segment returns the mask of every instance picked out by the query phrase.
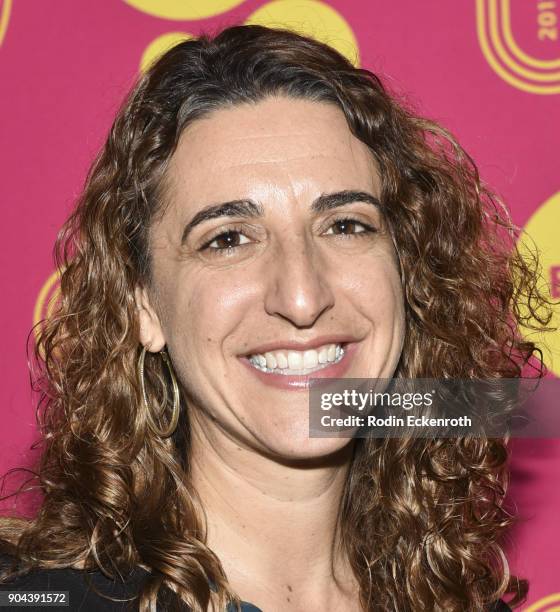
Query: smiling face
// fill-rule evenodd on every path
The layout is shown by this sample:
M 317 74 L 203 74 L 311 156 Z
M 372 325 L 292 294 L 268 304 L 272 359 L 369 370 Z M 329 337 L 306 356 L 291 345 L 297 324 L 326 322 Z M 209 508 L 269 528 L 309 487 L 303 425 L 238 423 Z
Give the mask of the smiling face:
M 137 289 L 142 343 L 157 352 L 166 344 L 177 374 L 187 394 L 192 426 L 215 444 L 222 438 L 286 459 L 326 455 L 346 445 L 347 439 L 308 439 L 308 377 L 392 377 L 400 357 L 404 336 L 404 304 L 397 257 L 379 206 L 380 179 L 369 149 L 351 134 L 341 109 L 330 104 L 279 97 L 217 111 L 187 127 L 167 171 L 167 208 L 150 229 L 153 283 L 149 291 Z

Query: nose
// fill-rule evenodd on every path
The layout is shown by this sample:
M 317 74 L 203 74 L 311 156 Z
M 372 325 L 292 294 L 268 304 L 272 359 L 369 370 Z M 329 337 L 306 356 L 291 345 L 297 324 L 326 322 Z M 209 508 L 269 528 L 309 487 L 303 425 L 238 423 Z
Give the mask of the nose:
M 334 304 L 334 294 L 327 278 L 325 266 L 319 259 L 318 255 L 308 243 L 303 239 L 286 246 L 273 255 L 274 262 L 270 262 L 267 271 L 268 280 L 265 301 L 265 310 L 270 315 L 280 317 L 290 322 L 298 328 L 305 328 L 312 327 L 320 316 L 332 308 Z

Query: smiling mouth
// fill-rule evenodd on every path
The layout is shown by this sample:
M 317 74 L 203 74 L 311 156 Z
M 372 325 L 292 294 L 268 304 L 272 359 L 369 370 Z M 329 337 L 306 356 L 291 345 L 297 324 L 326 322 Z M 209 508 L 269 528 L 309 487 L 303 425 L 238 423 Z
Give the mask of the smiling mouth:
M 250 365 L 260 371 L 269 374 L 277 374 L 289 376 L 305 376 L 333 365 L 341 361 L 345 354 L 345 343 L 326 344 L 317 348 L 303 351 L 287 350 L 277 350 L 260 354 L 249 355 L 247 359 Z

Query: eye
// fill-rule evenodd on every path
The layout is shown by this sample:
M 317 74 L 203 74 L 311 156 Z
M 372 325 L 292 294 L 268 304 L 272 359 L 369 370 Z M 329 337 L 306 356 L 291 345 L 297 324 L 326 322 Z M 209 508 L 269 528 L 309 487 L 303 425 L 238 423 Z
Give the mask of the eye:
M 228 230 L 228 231 L 217 234 L 203 245 L 200 250 L 208 249 L 218 251 L 227 251 L 232 250 L 239 246 L 249 243 L 250 241 L 244 234 L 236 230 Z
M 364 235 L 378 231 L 374 227 L 370 225 L 352 218 L 342 218 L 333 222 L 325 234 L 348 236 L 360 234 Z

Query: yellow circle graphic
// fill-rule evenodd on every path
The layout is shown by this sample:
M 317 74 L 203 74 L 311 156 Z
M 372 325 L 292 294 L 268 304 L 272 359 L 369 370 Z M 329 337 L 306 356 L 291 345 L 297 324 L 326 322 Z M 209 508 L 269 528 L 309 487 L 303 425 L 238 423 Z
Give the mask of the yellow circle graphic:
M 554 593 L 544 597 L 525 608 L 523 612 L 560 612 L 560 606 L 555 604 L 560 604 L 560 592 Z
M 552 299 L 559 302 L 560 296 L 560 191 L 541 205 L 528 221 L 520 238 L 519 243 L 520 252 L 524 254 L 538 250 L 540 262 L 542 269 L 542 280 L 539 284 Z M 522 328 L 521 331 L 526 338 L 537 343 L 543 352 L 546 364 L 556 376 L 560 377 L 560 306 L 556 306 L 549 325 L 559 329 L 552 332 L 543 332 Z M 525 306 L 524 313 L 528 312 Z M 535 320 L 535 325 L 540 325 Z
M 60 275 L 58 271 L 54 271 L 48 278 L 39 292 L 34 309 L 33 318 L 33 322 L 35 333 L 36 339 L 41 330 L 41 323 L 52 316 L 60 300 Z
M 181 32 L 170 32 L 162 35 L 153 40 L 146 48 L 143 53 L 140 62 L 140 68 L 141 72 L 145 72 L 153 62 L 159 58 L 164 53 L 180 42 L 192 38 L 192 34 Z
M 313 38 L 329 45 L 334 48 L 350 60 L 355 67 L 359 66 L 359 50 L 357 41 L 352 29 L 345 19 L 333 8 L 317 0 L 274 0 L 259 8 L 246 20 L 246 24 L 256 24 L 271 27 L 282 27 Z
M 172 20 L 198 20 L 214 16 L 228 11 L 244 2 L 244 0 L 124 0 L 125 3 L 140 11 L 152 16 Z
M 12 4 L 12 0 L 0 0 L 0 46 L 1 46 L 5 38 L 9 23 Z

